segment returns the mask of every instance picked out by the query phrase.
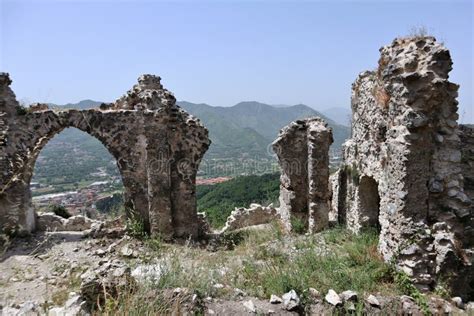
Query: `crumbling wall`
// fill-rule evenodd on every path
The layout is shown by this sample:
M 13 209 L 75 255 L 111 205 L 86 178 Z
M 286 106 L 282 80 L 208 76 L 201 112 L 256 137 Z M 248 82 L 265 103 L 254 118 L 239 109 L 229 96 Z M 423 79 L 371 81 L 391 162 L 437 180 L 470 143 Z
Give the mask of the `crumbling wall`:
M 398 267 L 414 278 L 420 289 L 432 289 L 438 278 L 448 277 L 456 282 L 463 278 L 468 282 L 472 271 L 472 254 L 474 237 L 472 233 L 472 202 L 464 192 L 464 184 L 461 165 L 461 145 L 457 120 L 457 85 L 450 82 L 447 77 L 452 65 L 449 51 L 432 37 L 396 39 L 391 45 L 382 47 L 378 70 L 361 73 L 352 87 L 352 136 L 344 145 L 344 167 L 338 175 L 339 191 L 333 203 L 342 214 L 347 227 L 357 232 L 366 227 L 373 227 L 380 230 L 379 249 L 386 261 L 394 259 Z M 472 290 L 465 286 L 466 293 Z
M 312 232 L 320 231 L 328 225 L 328 219 L 330 192 L 328 184 L 329 178 L 329 146 L 333 143 L 332 131 L 321 118 L 316 117 L 292 122 L 281 130 L 278 137 L 273 143 L 273 148 L 277 155 L 281 169 L 280 188 L 280 206 L 278 211 L 287 230 L 292 230 L 292 222 L 299 221 L 308 230 Z
M 279 221 L 280 218 L 277 211 L 272 204 L 267 206 L 263 206 L 259 204 L 251 204 L 249 208 L 236 208 L 227 219 L 225 225 L 220 232 L 221 233 L 232 231 L 247 227 L 252 226 L 271 223 L 273 221 Z
M 464 179 L 464 191 L 468 196 L 472 200 L 474 200 L 474 125 L 460 125 L 461 152 L 462 172 Z
M 153 234 L 160 234 L 165 238 L 197 236 L 199 230 L 196 210 L 195 183 L 198 166 L 210 143 L 207 130 L 198 121 L 176 105 L 174 96 L 160 85 L 160 77 L 149 75 L 142 75 L 134 87 L 114 103 L 101 105 L 100 109 L 53 111 L 44 106 L 36 106 L 31 110 L 20 107 L 10 87 L 11 79 L 3 72 L 0 76 L 0 224 L 0 230 L 5 231 L 28 232 L 34 230 L 35 220 L 29 187 L 35 162 L 41 150 L 49 140 L 65 128 L 75 127 L 99 139 L 115 158 L 123 180 L 126 211 L 132 216 L 143 222 L 146 229 Z

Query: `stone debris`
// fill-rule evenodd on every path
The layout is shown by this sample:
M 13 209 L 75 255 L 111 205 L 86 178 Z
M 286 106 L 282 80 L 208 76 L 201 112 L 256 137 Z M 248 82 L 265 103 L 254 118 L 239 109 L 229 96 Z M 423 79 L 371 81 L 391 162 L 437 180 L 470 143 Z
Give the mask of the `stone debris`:
M 280 189 L 280 206 L 278 210 L 286 230 L 292 230 L 292 222 L 298 221 L 310 232 L 316 232 L 328 227 L 328 215 L 330 204 L 330 192 L 328 187 L 329 171 L 329 148 L 333 141 L 332 132 L 325 121 L 318 117 L 294 121 L 281 130 L 278 137 L 272 144 L 281 168 Z
M 0 308 L 1 315 L 15 316 L 32 315 L 39 315 L 41 311 L 41 308 L 38 302 L 32 301 L 28 301 L 16 306 L 11 306 L 3 307 L 3 309 Z
M 333 289 L 329 289 L 328 292 L 325 297 L 326 302 L 334 306 L 338 306 L 342 305 L 342 301 L 339 295 Z
M 195 292 L 193 289 L 185 288 L 177 288 L 173 289 L 165 289 L 161 291 L 161 295 L 163 296 L 164 300 L 176 306 L 179 306 L 179 312 L 175 312 L 180 315 L 194 315 L 201 314 L 203 305 L 203 302 Z M 170 314 L 175 314 L 174 312 Z
M 117 298 L 119 294 L 123 295 L 124 293 L 131 292 L 136 288 L 136 280 L 132 277 L 130 269 L 126 264 L 117 260 L 111 261 L 113 262 L 107 261 L 96 269 L 91 269 L 81 275 L 81 296 L 87 303 L 88 307 L 94 307 L 99 303 L 104 304 L 104 296 L 105 292 L 109 296 Z
M 90 315 L 87 308 L 87 303 L 83 300 L 81 296 L 74 293 L 71 293 L 74 295 L 70 295 L 70 297 L 62 307 L 55 307 L 48 310 L 48 316 L 64 316 L 68 315 L 81 316 L 86 316 Z
M 378 299 L 373 295 L 369 295 L 366 300 L 368 304 L 369 304 L 374 307 L 380 308 L 381 306 L 381 305 Z
M 356 310 L 355 304 L 351 301 L 350 301 L 348 302 L 344 305 L 344 306 L 347 311 L 351 312 L 355 312 Z
M 154 282 L 158 282 L 165 270 L 164 264 L 157 263 L 155 264 L 142 264 L 135 267 L 131 273 L 132 277 L 134 277 L 137 281 L 141 282 L 150 281 Z
M 358 296 L 357 292 L 349 290 L 345 291 L 344 291 L 341 293 L 339 295 L 343 302 L 346 302 L 351 301 L 355 302 L 358 300 Z
M 431 36 L 394 39 L 393 43 L 380 49 L 381 54 L 378 70 L 362 72 L 352 86 L 352 125 L 351 138 L 345 142 L 343 150 L 344 165 L 331 179 L 332 197 L 331 220 L 345 226 L 356 233 L 369 226 L 380 231 L 379 249 L 386 261 L 395 260 L 397 267 L 413 279 L 420 290 L 427 291 L 435 289 L 437 280 L 447 278 L 448 288 L 455 294 L 464 297 L 472 296 L 474 275 L 474 216 L 472 199 L 474 172 L 474 133 L 472 127 L 457 125 L 458 86 L 448 80 L 452 62 L 449 51 Z
M 252 300 L 248 300 L 248 301 L 243 302 L 243 305 L 252 313 L 256 313 L 256 311 L 257 311 L 255 306 Z
M 160 84 L 161 77 L 150 75 L 142 75 L 132 89 L 114 103 L 101 105 L 99 109 L 75 110 L 53 110 L 46 107 L 35 105 L 31 110 L 21 107 L 10 87 L 11 79 L 7 73 L 0 73 L 0 232 L 28 233 L 34 231 L 37 225 L 32 204 L 29 186 L 36 159 L 49 140 L 66 128 L 74 127 L 87 133 L 101 141 L 114 157 L 121 174 L 124 187 L 124 199 L 128 214 L 143 222 L 145 229 L 153 235 L 159 235 L 165 239 L 180 238 L 198 238 L 200 230 L 196 208 L 195 183 L 197 170 L 200 162 L 210 143 L 207 130 L 198 120 L 177 106 L 175 97 Z
M 288 292 L 284 294 L 283 293 L 282 299 L 286 310 L 291 311 L 295 310 L 295 309 L 299 308 L 300 303 L 300 299 L 296 292 L 293 290 L 292 290 Z
M 474 313 L 474 302 L 470 302 L 465 305 L 465 310 L 469 313 Z
M 137 251 L 133 249 L 127 244 L 120 249 L 120 255 L 126 258 L 137 258 L 139 255 Z
M 463 301 L 461 297 L 453 297 L 452 299 L 451 297 L 451 302 L 457 307 L 461 309 L 464 309 L 464 305 Z
M 127 230 L 124 217 L 121 216 L 113 220 L 107 220 L 103 222 L 96 222 L 92 224 L 90 229 L 86 231 L 87 235 L 93 238 L 115 238 L 113 239 L 123 238 Z M 111 246 L 115 245 L 115 242 Z
M 269 301 L 272 304 L 279 304 L 283 302 L 282 298 L 278 297 L 280 296 L 274 295 L 272 294 Z
M 37 230 L 42 231 L 83 231 L 91 229 L 92 225 L 101 223 L 100 222 L 81 215 L 72 216 L 66 219 L 55 214 L 51 212 L 43 213 L 37 215 Z
M 321 294 L 317 289 L 313 288 L 309 288 L 308 291 L 310 295 L 313 299 L 318 300 L 321 298 Z
M 276 210 L 271 203 L 269 206 L 263 206 L 259 204 L 251 204 L 249 208 L 235 208 L 235 209 L 228 218 L 224 227 L 220 232 L 221 234 L 225 232 L 236 230 L 247 227 L 270 223 L 271 221 L 279 220 L 279 216 Z

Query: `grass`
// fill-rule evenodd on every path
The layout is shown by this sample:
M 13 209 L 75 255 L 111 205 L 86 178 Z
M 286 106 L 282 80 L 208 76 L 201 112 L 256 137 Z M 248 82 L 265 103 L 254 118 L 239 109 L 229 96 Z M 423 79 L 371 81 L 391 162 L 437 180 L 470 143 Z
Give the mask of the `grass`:
M 169 245 L 158 242 L 158 246 L 148 243 L 144 243 L 150 252 L 157 251 L 157 256 L 149 263 L 160 266 L 160 276 L 149 280 L 140 286 L 136 293 L 109 304 L 107 309 L 110 314 L 118 313 L 137 314 L 171 313 L 176 308 L 176 301 L 166 299 L 160 294 L 168 289 L 187 288 L 199 297 L 211 296 L 232 299 L 235 289 L 242 290 L 251 296 L 268 299 L 271 294 L 281 295 L 293 289 L 299 294 L 303 304 L 308 302 L 308 288 L 315 288 L 322 293 L 326 293 L 331 288 L 338 292 L 349 290 L 357 291 L 360 296 L 378 293 L 385 295 L 397 295 L 403 292 L 416 294 L 405 280 L 397 285 L 391 265 L 384 262 L 377 251 L 378 234 L 374 231 L 367 231 L 355 236 L 345 229 L 337 228 L 331 229 L 319 234 L 306 236 L 300 235 L 288 236 L 282 235 L 279 225 L 272 225 L 268 229 L 240 232 L 237 238 L 230 236 L 226 237 L 237 242 L 231 250 L 220 250 L 213 252 L 187 245 Z M 224 285 L 216 287 L 216 283 Z M 144 310 L 145 306 L 150 310 Z
M 393 292 L 389 266 L 383 262 L 376 250 L 377 239 L 374 233 L 365 233 L 358 236 L 352 235 L 342 230 L 328 232 L 324 239 L 330 250 L 327 254 L 322 254 L 315 250 L 317 243 L 311 243 L 310 236 L 307 241 L 307 249 L 300 245 L 303 249 L 290 260 L 277 256 L 269 257 L 263 265 L 250 261 L 245 264 L 242 272 L 245 277 L 244 287 L 255 294 L 259 294 L 259 287 L 263 287 L 263 292 L 266 297 L 276 293 L 281 294 L 293 289 L 301 294 L 311 286 L 324 293 L 331 288 L 337 291 L 354 290 L 360 293 L 367 293 L 377 291 Z M 338 242 L 331 242 L 339 234 Z
M 299 218 L 295 216 L 292 216 L 290 221 L 291 221 L 291 231 L 297 234 L 303 234 L 306 232 L 307 228 L 304 220 Z

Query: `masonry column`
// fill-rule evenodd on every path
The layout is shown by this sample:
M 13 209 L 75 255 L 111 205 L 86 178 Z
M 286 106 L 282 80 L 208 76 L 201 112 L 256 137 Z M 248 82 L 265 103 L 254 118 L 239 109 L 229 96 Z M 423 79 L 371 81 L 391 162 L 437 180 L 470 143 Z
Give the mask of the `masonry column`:
M 280 188 L 280 206 L 278 210 L 286 230 L 295 230 L 297 224 L 303 230 L 312 232 L 321 230 L 328 224 L 329 202 L 329 158 L 328 153 L 329 147 L 332 142 L 332 131 L 321 118 L 314 117 L 309 119 L 295 121 L 282 129 L 278 137 L 273 143 L 273 148 L 277 155 L 281 169 Z
M 168 138 L 164 129 L 160 131 L 154 131 L 153 140 L 148 136 L 149 143 L 147 149 L 147 161 L 148 205 L 150 228 L 151 235 L 159 235 L 166 240 L 172 239 L 174 231 L 172 219 L 171 186 L 171 158 L 169 145 L 167 140 Z
M 308 122 L 307 132 L 308 148 L 308 202 L 309 218 L 308 231 L 313 232 L 317 232 L 323 230 L 328 224 L 328 217 L 330 206 L 329 177 L 329 147 L 333 142 L 332 131 L 323 120 L 313 120 Z

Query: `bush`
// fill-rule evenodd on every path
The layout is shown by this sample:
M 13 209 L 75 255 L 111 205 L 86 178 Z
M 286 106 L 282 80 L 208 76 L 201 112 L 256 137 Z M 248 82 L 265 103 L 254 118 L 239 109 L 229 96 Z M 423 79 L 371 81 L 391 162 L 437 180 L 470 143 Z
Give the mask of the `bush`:
M 50 211 L 54 213 L 56 215 L 62 217 L 66 219 L 71 217 L 72 216 L 66 208 L 65 206 L 57 204 L 50 206 Z
M 134 216 L 133 216 L 127 220 L 127 224 L 126 227 L 128 235 L 135 238 L 140 239 L 145 239 L 148 235 L 146 232 L 144 223 L 142 220 L 138 219 Z
M 26 115 L 28 113 L 28 109 L 22 106 L 17 106 L 16 109 L 17 115 Z
M 303 234 L 305 233 L 307 229 L 304 221 L 298 217 L 292 216 L 290 221 L 291 221 L 291 231 L 297 234 Z

